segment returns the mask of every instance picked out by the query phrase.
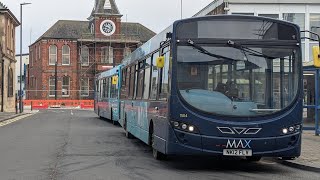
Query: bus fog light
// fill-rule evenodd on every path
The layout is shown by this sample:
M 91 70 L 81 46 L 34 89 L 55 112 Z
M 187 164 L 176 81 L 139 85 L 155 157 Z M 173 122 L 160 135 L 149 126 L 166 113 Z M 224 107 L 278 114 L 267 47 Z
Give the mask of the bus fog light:
M 293 127 L 289 127 L 289 131 L 292 132 L 296 129 Z
M 283 134 L 287 134 L 288 133 L 288 129 L 287 128 L 283 128 L 282 131 Z
M 187 129 L 187 125 L 186 124 L 182 124 L 182 126 L 181 126 L 183 130 L 186 130 Z
M 175 122 L 173 123 L 175 127 L 179 127 L 180 123 L 179 125 L 179 122 Z
M 188 130 L 191 132 L 193 132 L 195 128 L 193 127 L 195 126 L 189 126 Z

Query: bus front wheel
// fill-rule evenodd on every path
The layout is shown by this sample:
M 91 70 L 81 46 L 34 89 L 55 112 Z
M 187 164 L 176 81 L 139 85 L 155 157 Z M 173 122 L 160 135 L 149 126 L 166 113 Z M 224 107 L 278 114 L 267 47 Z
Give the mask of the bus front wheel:
M 134 137 L 129 131 L 128 133 L 127 126 L 127 119 L 125 115 L 125 117 L 123 127 L 125 131 L 125 136 L 129 139 L 133 139 Z
M 162 153 L 155 149 L 155 138 L 154 138 L 155 136 L 153 132 L 153 130 L 152 128 L 151 135 L 151 143 L 152 151 L 154 159 L 159 160 L 164 160 L 168 157 L 166 155 Z

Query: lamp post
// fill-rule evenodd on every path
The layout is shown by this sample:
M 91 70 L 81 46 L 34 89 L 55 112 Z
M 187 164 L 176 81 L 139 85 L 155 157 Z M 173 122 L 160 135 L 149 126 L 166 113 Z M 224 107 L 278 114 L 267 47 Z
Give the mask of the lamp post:
M 181 20 L 183 17 L 183 0 L 181 0 Z
M 22 8 L 24 5 L 28 5 L 32 3 L 21 3 L 20 6 L 20 24 L 21 22 L 20 29 L 20 83 L 19 98 L 19 109 L 21 114 L 23 112 L 22 107 L 22 90 L 23 92 L 22 87 Z

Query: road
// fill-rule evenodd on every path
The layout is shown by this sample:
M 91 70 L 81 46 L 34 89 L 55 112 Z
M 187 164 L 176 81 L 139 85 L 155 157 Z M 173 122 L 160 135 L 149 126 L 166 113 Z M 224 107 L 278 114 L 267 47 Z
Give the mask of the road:
M 234 180 L 249 179 L 318 179 L 320 174 L 296 169 L 285 166 L 269 159 L 265 159 L 257 163 L 250 163 L 243 160 L 227 160 L 223 161 L 209 158 L 183 157 L 173 157 L 166 161 L 157 161 L 152 158 L 152 154 L 150 148 L 137 139 L 130 140 L 125 137 L 122 129 L 108 122 L 100 120 L 92 111 L 70 110 L 46 110 L 7 125 L 0 128 L 0 180 L 7 180 L 110 180 L 147 180 L 151 179 L 160 180 L 180 180 L 236 179 Z

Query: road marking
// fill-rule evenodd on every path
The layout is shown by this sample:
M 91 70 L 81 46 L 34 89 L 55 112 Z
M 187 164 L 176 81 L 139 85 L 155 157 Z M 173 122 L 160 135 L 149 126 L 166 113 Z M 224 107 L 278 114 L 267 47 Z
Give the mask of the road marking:
M 25 114 L 27 115 L 23 115 L 12 119 L 6 121 L 0 122 L 0 127 L 2 127 L 10 124 L 14 122 L 16 122 L 25 118 L 34 115 L 32 114 Z
M 74 115 L 72 109 L 71 112 L 72 117 Z

